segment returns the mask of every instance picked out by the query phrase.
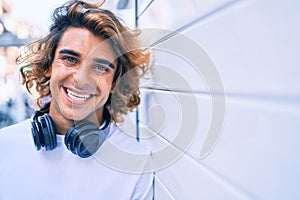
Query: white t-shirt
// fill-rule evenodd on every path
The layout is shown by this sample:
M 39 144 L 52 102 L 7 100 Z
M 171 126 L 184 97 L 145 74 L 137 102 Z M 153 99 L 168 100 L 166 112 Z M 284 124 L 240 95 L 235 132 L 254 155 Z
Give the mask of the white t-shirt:
M 145 173 L 128 173 L 108 164 L 92 156 L 88 158 L 80 158 L 68 150 L 64 143 L 64 136 L 57 134 L 57 146 L 54 150 L 50 151 L 41 150 L 37 151 L 33 142 L 29 119 L 15 125 L 0 130 L 0 200 L 22 199 L 41 200 L 64 200 L 68 199 L 81 200 L 123 200 L 136 199 L 140 200 L 144 199 L 148 200 L 153 198 L 153 173 L 149 172 Z M 118 146 L 123 151 L 145 153 L 145 148 L 132 137 L 131 137 L 118 128 L 118 126 L 112 123 L 107 141 Z M 109 151 L 104 154 L 109 157 Z M 101 147 L 97 152 L 101 152 Z

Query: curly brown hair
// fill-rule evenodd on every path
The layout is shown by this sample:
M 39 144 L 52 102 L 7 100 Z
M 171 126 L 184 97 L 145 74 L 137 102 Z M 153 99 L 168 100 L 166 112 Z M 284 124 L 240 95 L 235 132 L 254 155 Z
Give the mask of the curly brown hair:
M 51 97 L 51 93 L 49 83 L 50 78 L 44 75 L 49 71 L 53 61 L 56 49 L 65 30 L 70 27 L 75 27 L 84 28 L 90 31 L 97 36 L 102 37 L 110 41 L 117 57 L 117 66 L 115 75 L 113 80 L 114 92 L 107 101 L 106 106 L 111 113 L 112 118 L 117 122 L 123 122 L 122 115 L 127 113 L 139 105 L 140 101 L 138 86 L 139 86 L 139 80 L 146 72 L 150 63 L 150 54 L 147 48 L 142 48 L 140 42 L 137 37 L 141 32 L 137 29 L 132 30 L 120 22 L 122 21 L 107 9 L 98 8 L 105 2 L 103 1 L 97 4 L 91 4 L 80 1 L 69 1 L 60 7 L 56 8 L 52 16 L 53 23 L 50 27 L 49 34 L 25 47 L 23 52 L 17 57 L 17 62 L 20 66 L 20 71 L 22 78 L 22 82 L 26 87 L 30 94 L 32 88 L 38 92 L 39 96 L 36 100 L 37 105 L 41 108 L 43 98 L 47 97 Z

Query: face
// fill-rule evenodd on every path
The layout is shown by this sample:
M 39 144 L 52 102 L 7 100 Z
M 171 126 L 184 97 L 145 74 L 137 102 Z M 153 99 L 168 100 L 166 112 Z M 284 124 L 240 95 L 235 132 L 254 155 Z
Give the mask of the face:
M 112 83 L 116 68 L 115 56 L 112 48 L 110 44 L 102 38 L 94 35 L 86 29 L 80 28 L 75 28 L 71 27 L 65 31 L 57 47 L 51 69 L 47 76 L 50 76 L 51 101 L 49 115 L 58 123 L 69 124 L 76 120 L 88 119 L 99 124 L 102 118 L 103 107 L 112 91 Z

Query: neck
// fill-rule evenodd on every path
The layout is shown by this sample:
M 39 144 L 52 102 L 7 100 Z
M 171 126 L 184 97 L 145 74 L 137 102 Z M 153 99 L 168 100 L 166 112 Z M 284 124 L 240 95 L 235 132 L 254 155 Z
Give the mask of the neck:
M 51 116 L 54 126 L 56 134 L 63 135 L 65 135 L 67 131 L 74 123 L 74 121 L 73 120 L 69 120 L 65 118 L 64 118 L 61 116 L 56 116 L 53 114 L 51 114 L 51 110 L 50 108 L 49 115 Z

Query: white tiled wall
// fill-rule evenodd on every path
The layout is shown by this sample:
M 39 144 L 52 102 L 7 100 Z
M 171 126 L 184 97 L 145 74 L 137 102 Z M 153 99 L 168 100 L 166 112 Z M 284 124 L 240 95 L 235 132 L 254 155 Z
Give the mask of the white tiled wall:
M 152 68 L 152 78 L 142 82 L 142 103 L 139 108 L 140 136 L 153 147 L 153 166 L 156 170 L 156 182 L 155 199 L 211 199 L 215 200 L 248 199 L 287 199 L 292 200 L 300 199 L 300 88 L 299 80 L 300 70 L 300 11 L 300 0 L 283 1 L 279 0 L 260 0 L 236 1 L 223 0 L 213 1 L 191 0 L 169 0 L 159 1 L 143 0 L 139 11 L 146 9 L 139 17 L 138 25 L 142 29 L 166 29 L 158 34 L 152 34 L 152 41 L 161 40 L 154 46 L 155 62 Z M 171 42 L 176 43 L 176 37 L 187 37 L 199 47 L 195 48 L 192 44 L 188 50 L 185 43 L 178 42 L 175 46 L 184 49 L 183 54 L 164 48 Z M 211 151 L 205 156 L 200 153 L 209 138 L 213 138 L 210 144 Z M 220 117 L 222 122 L 219 133 L 210 132 Z M 200 63 L 192 63 L 187 54 L 199 56 Z M 214 82 L 221 81 L 225 90 L 212 86 Z M 215 68 L 217 76 L 208 77 Z M 168 149 L 167 153 L 162 151 Z

